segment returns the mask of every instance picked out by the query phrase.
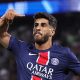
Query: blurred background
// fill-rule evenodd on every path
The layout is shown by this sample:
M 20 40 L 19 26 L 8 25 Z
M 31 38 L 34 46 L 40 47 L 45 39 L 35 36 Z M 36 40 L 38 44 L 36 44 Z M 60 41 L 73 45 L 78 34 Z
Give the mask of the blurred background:
M 8 30 L 10 34 L 11 34 L 15 36 L 19 39 L 26 41 L 32 41 L 32 36 L 33 20 L 33 15 L 37 12 L 46 12 L 50 14 L 51 14 L 57 18 L 58 22 L 58 26 L 56 32 L 55 38 L 53 39 L 57 42 L 60 42 L 63 46 L 67 46 L 71 48 L 71 49 L 78 58 L 80 61 L 80 0 L 0 0 L 0 16 L 1 16 L 9 9 L 13 9 L 18 13 L 23 14 L 26 16 L 24 17 L 19 18 L 17 17 L 14 19 L 12 24 L 10 24 L 9 30 Z M 16 80 L 16 65 L 15 61 L 14 56 L 12 53 L 5 49 L 0 45 L 0 80 Z M 73 76 L 75 75 L 71 72 L 72 73 L 68 73 L 70 74 L 68 75 L 66 80 L 80 80 L 80 78 L 77 76 Z

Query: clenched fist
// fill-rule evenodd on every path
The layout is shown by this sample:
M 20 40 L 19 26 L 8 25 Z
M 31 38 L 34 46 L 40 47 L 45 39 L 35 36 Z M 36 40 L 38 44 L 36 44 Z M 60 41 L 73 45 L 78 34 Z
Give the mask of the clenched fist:
M 19 14 L 14 11 L 16 10 L 10 9 L 8 10 L 7 10 L 5 14 L 0 18 L 0 27 L 5 26 L 6 26 L 8 22 L 13 20 L 15 16 L 16 17 L 22 17 L 26 15 Z
M 1 18 L 3 18 L 8 20 L 12 20 L 15 19 L 13 18 L 17 16 L 18 17 L 23 17 L 24 15 L 16 13 L 15 10 L 11 9 L 10 9 L 7 11 L 6 12 Z

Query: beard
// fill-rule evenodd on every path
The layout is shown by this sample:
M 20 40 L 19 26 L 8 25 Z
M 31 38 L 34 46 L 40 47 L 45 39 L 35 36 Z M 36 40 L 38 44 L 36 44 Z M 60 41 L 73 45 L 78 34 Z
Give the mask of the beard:
M 47 33 L 45 36 L 40 39 L 35 38 L 37 39 L 34 38 L 34 41 L 39 45 L 41 45 L 47 42 L 49 38 L 49 35 Z

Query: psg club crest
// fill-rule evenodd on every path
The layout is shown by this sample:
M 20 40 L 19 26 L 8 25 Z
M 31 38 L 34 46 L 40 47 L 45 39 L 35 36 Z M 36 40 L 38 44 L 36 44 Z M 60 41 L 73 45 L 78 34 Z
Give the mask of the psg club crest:
M 55 58 L 52 58 L 51 60 L 51 64 L 54 65 L 58 65 L 59 63 L 59 59 Z

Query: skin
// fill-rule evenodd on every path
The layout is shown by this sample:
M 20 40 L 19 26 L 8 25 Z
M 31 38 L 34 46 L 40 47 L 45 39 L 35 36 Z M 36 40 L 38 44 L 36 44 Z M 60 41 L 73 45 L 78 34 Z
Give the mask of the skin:
M 35 47 L 36 47 L 36 49 L 43 50 L 50 48 L 52 46 L 52 36 L 54 36 L 55 32 L 54 28 L 52 26 L 49 25 L 49 21 L 47 19 L 44 18 L 36 19 L 36 20 L 34 24 L 36 23 L 39 23 L 39 25 L 37 26 L 34 25 L 34 28 L 33 29 L 34 40 L 35 40 Z M 46 23 L 43 26 L 40 25 L 41 23 Z M 37 40 L 38 42 L 42 42 L 42 44 L 37 43 Z M 45 40 L 45 38 L 48 38 Z M 36 33 L 36 34 L 35 33 Z M 35 35 L 34 34 L 35 34 Z M 43 41 L 43 42 L 42 41 Z
M 39 18 L 41 19 L 36 19 L 35 23 L 39 23 L 39 25 L 38 26 L 34 26 L 33 30 L 33 34 L 35 42 L 35 47 L 40 50 L 44 50 L 50 48 L 52 45 L 52 35 L 53 37 L 55 33 L 55 29 L 51 26 L 49 25 L 49 21 L 48 20 L 44 18 Z M 11 9 L 9 10 L 4 14 L 0 20 L 0 25 L 4 24 L 5 19 L 7 19 L 7 21 L 11 20 L 15 19 L 13 18 L 17 16 L 20 17 L 25 16 L 23 15 L 18 14 L 13 10 Z M 5 30 L 0 36 L 0 42 L 6 49 L 8 47 L 9 43 L 9 42 L 11 35 Z M 38 41 L 42 42 L 40 41 L 44 41 L 44 42 L 40 44 L 36 42 Z M 40 23 L 47 23 L 43 26 L 41 26 Z M 46 39 L 47 37 L 46 41 L 44 40 L 46 36 Z M 37 33 L 37 34 L 34 33 L 38 32 Z M 3 25 L 2 27 L 4 27 Z M 39 33 L 40 33 L 40 34 L 39 35 Z M 35 35 L 34 36 L 34 34 L 35 34 Z
M 13 9 L 9 9 L 9 10 L 5 12 L 5 13 L 0 19 L 0 32 L 1 32 L 0 35 L 0 43 L 3 47 L 7 48 L 9 44 L 9 41 L 11 36 L 7 31 L 7 27 L 5 21 L 7 21 L 7 23 L 12 20 L 15 19 L 13 18 L 17 16 L 18 17 L 23 17 L 24 15 L 19 14 L 14 11 Z M 4 26 L 3 27 L 3 25 L 4 25 Z M 2 30 L 3 31 L 1 31 L 1 30 Z

